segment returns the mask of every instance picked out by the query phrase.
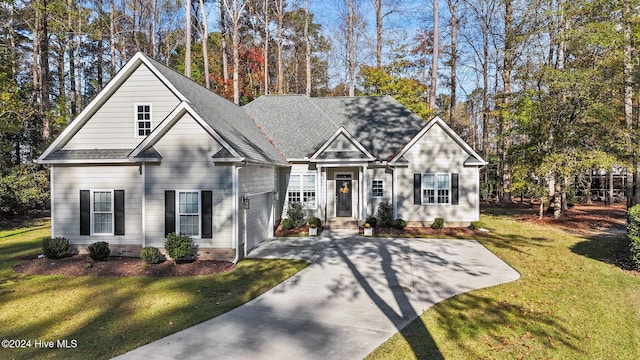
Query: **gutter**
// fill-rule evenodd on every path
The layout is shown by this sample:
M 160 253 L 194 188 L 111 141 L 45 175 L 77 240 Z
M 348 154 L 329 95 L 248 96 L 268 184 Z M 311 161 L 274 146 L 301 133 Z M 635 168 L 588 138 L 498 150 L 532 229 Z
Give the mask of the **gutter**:
M 241 165 L 237 165 L 234 167 L 232 179 L 233 207 L 232 205 L 233 217 L 233 238 L 235 242 L 236 254 L 234 259 L 232 262 L 235 266 L 241 258 L 240 249 L 238 216 L 239 190 L 238 182 L 239 178 L 239 171 L 249 163 L 245 160 Z M 246 232 L 246 225 L 245 230 Z M 245 218 L 246 221 L 246 215 Z

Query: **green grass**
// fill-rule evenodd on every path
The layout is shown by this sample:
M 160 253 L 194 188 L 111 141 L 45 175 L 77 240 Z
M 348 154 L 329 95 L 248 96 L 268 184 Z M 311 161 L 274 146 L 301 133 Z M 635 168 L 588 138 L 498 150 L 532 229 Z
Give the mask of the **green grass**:
M 50 236 L 49 223 L 40 221 L 22 227 L 0 232 L 0 339 L 12 339 L 31 340 L 31 349 L 0 349 L 0 358 L 32 359 L 36 358 L 59 359 L 77 358 L 104 359 L 112 357 L 224 313 L 258 296 L 307 266 L 305 262 L 286 260 L 242 260 L 233 272 L 214 276 L 155 278 L 68 277 L 62 276 L 28 276 L 16 273 L 11 269 L 23 257 L 40 253 L 42 239 Z M 78 346 L 68 349 L 35 349 L 35 340 L 55 341 L 66 340 L 76 340 Z
M 621 359 L 640 359 L 640 278 L 625 272 L 613 265 L 615 255 L 627 245 L 624 236 L 576 236 L 556 228 L 517 221 L 509 213 L 482 215 L 482 222 L 492 232 L 477 239 L 521 274 L 521 278 L 514 282 L 456 296 L 430 308 L 415 321 L 369 355 L 368 359 Z

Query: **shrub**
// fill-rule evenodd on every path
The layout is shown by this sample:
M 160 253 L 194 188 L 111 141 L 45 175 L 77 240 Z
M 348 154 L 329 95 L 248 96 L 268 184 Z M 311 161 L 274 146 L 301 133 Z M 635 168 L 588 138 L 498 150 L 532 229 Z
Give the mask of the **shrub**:
M 403 230 L 406 227 L 407 223 L 405 220 L 399 218 L 394 220 L 393 223 L 392 227 L 399 230 Z
M 282 229 L 287 230 L 289 230 L 293 228 L 293 224 L 290 218 L 285 218 L 281 220 L 281 225 Z
M 31 214 L 36 214 L 41 212 L 49 207 L 49 176 L 47 171 L 40 166 L 30 163 L 27 163 L 9 168 L 4 171 L 0 177 L 0 218 Z
M 288 205 L 287 214 L 287 218 L 290 219 L 292 228 L 298 228 L 302 227 L 305 223 L 304 217 L 305 215 L 302 209 L 302 204 L 298 202 L 290 202 Z
M 628 212 L 627 231 L 627 238 L 629 241 L 629 245 L 632 258 L 636 266 L 640 267 L 640 204 L 634 206 L 630 208 Z
M 366 223 L 367 223 L 371 226 L 369 227 L 375 228 L 377 225 L 377 218 L 371 216 L 366 219 Z
M 92 244 L 88 246 L 89 254 L 92 260 L 99 261 L 103 261 L 107 260 L 110 254 L 109 244 L 103 241 L 99 241 Z
M 46 258 L 51 259 L 61 258 L 67 255 L 70 248 L 69 242 L 66 238 L 60 237 L 54 238 L 48 238 L 43 240 L 42 249 L 43 247 L 43 253 Z
M 164 257 L 161 253 L 158 248 L 154 247 L 143 247 L 140 254 L 141 259 L 143 259 L 146 265 L 147 264 L 156 264 L 160 263 L 164 261 Z
M 434 221 L 431 226 L 432 229 L 440 229 L 444 227 L 444 219 L 440 217 L 436 218 L 435 217 Z
M 192 252 L 193 248 L 193 242 L 190 236 L 181 234 L 170 233 L 168 234 L 164 244 L 165 249 L 174 262 L 175 263 L 183 259 Z
M 378 225 L 385 227 L 392 227 L 394 222 L 393 213 L 393 208 L 390 203 L 385 201 L 380 203 L 377 210 L 376 215 Z
M 312 225 L 316 227 L 320 227 L 321 223 L 321 220 L 318 218 L 313 216 L 308 218 L 308 223 L 311 227 Z
M 472 222 L 471 223 L 470 228 L 474 230 L 478 230 L 483 228 L 483 226 L 482 222 L 478 221 L 474 221 Z

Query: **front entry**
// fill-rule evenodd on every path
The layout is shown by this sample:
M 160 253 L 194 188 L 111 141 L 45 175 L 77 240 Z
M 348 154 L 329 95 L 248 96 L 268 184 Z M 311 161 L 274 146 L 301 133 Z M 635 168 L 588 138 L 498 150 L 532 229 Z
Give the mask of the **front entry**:
M 351 176 L 343 176 L 339 175 L 336 179 L 336 213 L 338 217 L 352 217 L 352 183 Z

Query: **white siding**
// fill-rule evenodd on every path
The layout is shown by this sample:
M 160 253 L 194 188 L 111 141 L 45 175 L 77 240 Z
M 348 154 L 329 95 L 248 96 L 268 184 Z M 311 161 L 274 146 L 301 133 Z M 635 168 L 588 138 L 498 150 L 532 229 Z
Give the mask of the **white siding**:
M 134 149 L 142 139 L 136 138 L 134 112 L 134 104 L 151 104 L 152 112 L 152 127 L 154 128 L 178 105 L 179 100 L 143 63 L 135 71 L 117 90 L 91 117 L 87 122 L 64 147 L 65 150 L 76 149 Z
M 368 193 L 364 196 L 368 196 L 367 209 L 367 216 L 375 216 L 377 210 L 380 203 L 385 201 L 392 204 L 392 183 L 393 179 L 392 174 L 387 174 L 384 168 L 378 168 L 376 169 L 369 169 L 367 176 L 368 186 L 367 184 Z M 380 198 L 371 198 L 371 184 L 373 179 L 378 179 L 383 180 L 384 184 L 384 197 Z
M 51 169 L 54 179 L 52 190 L 54 196 L 53 207 L 54 237 L 59 236 L 65 237 L 74 244 L 90 244 L 97 241 L 105 241 L 111 244 L 129 244 L 142 245 L 141 214 L 142 181 L 138 166 L 53 166 Z M 80 236 L 80 190 L 93 190 L 91 189 L 114 190 L 125 190 L 125 236 Z
M 462 164 L 469 156 L 440 126 L 434 126 L 406 152 L 405 157 L 409 162 L 409 168 L 396 168 L 398 184 L 398 217 L 408 221 L 418 221 L 431 222 L 437 217 L 442 217 L 447 222 L 469 222 L 479 220 L 479 214 L 477 208 L 479 197 L 477 186 L 479 182 L 479 171 L 477 167 L 466 167 Z M 414 173 L 459 173 L 459 205 L 413 205 L 413 177 Z
M 158 142 L 155 147 L 163 157 L 162 162 L 158 165 L 146 165 L 146 232 L 148 245 L 161 246 L 164 242 L 164 190 L 212 190 L 213 198 L 213 239 L 194 239 L 195 243 L 202 248 L 233 248 L 232 233 L 233 218 L 232 213 L 232 168 L 228 166 L 214 166 L 211 156 L 222 148 L 194 119 L 187 115 L 177 121 L 177 122 Z
M 245 249 L 249 250 L 259 243 L 272 235 L 271 229 L 273 225 L 272 219 L 273 205 L 273 190 L 275 189 L 274 176 L 275 168 L 270 166 L 247 165 L 239 171 L 239 184 L 240 197 L 239 201 L 242 201 L 243 196 L 249 197 L 250 207 L 247 211 L 243 207 L 241 202 L 238 207 L 239 211 L 239 232 L 240 240 L 245 242 Z

